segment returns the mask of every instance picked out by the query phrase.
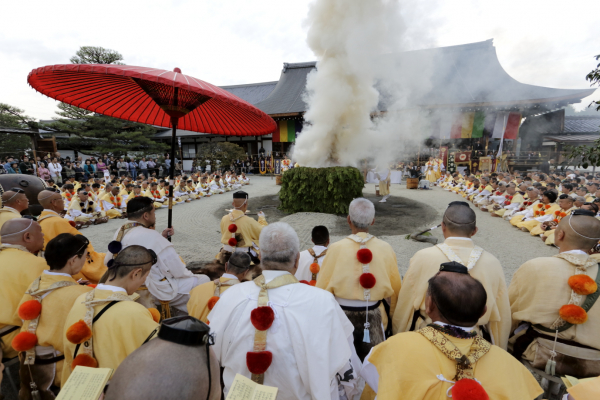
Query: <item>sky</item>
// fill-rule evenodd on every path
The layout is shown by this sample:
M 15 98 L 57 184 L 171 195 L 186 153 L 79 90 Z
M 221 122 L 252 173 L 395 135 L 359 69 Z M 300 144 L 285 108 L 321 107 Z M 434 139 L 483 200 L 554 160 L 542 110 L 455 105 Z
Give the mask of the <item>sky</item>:
M 118 51 L 123 55 L 125 64 L 167 69 L 180 68 L 184 73 L 217 85 L 243 84 L 278 80 L 284 62 L 315 61 L 314 56 L 306 43 L 306 15 L 313 0 L 223 0 L 219 1 L 187 0 L 105 0 L 98 2 L 60 0 L 46 1 L 31 0 L 2 3 L 3 22 L 0 26 L 0 101 L 25 110 L 26 114 L 37 119 L 48 119 L 54 116 L 57 102 L 38 93 L 27 85 L 26 77 L 36 67 L 68 63 L 80 46 L 100 46 Z M 600 53 L 600 24 L 597 17 L 600 11 L 600 3 L 596 0 L 506 0 L 499 2 L 468 0 L 400 0 L 405 29 L 403 42 L 408 50 L 462 44 L 493 39 L 500 62 L 511 76 L 524 83 L 559 88 L 589 88 L 584 76 L 599 63 L 593 57 Z M 586 107 L 592 98 L 586 98 L 578 107 Z M 591 97 L 600 100 L 600 90 Z M 376 1 L 372 0 L 344 0 L 349 1 Z

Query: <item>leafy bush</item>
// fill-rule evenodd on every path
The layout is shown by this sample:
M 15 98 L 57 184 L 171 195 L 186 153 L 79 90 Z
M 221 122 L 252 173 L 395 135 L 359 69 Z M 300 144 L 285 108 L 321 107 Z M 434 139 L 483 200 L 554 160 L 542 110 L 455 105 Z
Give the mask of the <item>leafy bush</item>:
M 319 168 L 298 167 L 288 170 L 283 174 L 282 187 L 279 193 L 280 203 L 280 209 L 286 212 L 315 212 L 337 214 L 347 214 L 349 204 L 354 198 L 362 197 L 362 190 L 364 186 L 364 179 L 359 170 L 353 167 L 341 167 Z

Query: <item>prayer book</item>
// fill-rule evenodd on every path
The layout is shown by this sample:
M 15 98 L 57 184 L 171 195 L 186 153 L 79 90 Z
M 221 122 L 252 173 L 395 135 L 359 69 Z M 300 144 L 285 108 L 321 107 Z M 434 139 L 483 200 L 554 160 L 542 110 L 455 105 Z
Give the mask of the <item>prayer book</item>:
M 588 378 L 578 379 L 574 377 L 566 375 L 567 376 L 561 377 L 561 378 L 567 389 L 568 389 L 580 383 L 581 383 L 595 379 L 596 378 Z
M 266 386 L 257 383 L 237 373 L 225 400 L 275 400 L 277 396 L 278 388 L 274 387 Z
M 106 384 L 112 375 L 114 369 L 108 368 L 94 368 L 77 366 L 69 377 L 56 399 L 57 400 L 98 400 L 103 391 Z

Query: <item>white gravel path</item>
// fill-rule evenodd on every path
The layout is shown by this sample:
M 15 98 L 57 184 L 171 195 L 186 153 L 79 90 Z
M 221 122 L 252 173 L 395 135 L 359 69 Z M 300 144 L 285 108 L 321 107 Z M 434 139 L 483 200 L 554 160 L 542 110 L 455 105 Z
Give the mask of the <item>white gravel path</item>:
M 173 223 L 176 233 L 172 240 L 176 249 L 186 262 L 207 261 L 213 258 L 220 248 L 219 219 L 213 214 L 220 210 L 225 214 L 231 203 L 231 192 L 176 206 L 173 211 Z M 557 249 L 543 244 L 540 239 L 518 230 L 502 219 L 492 218 L 489 214 L 477 210 L 479 232 L 474 238 L 475 243 L 495 255 L 503 264 L 508 282 L 518 267 L 531 258 L 557 254 Z M 436 187 L 429 191 L 409 190 L 403 184 L 391 186 L 391 195 L 405 197 L 426 203 L 437 210 L 440 222 L 444 210 L 449 202 L 463 198 Z M 280 219 L 296 229 L 300 238 L 302 250 L 310 246 L 310 233 L 314 225 L 335 226 L 336 217 L 328 214 L 314 213 L 297 213 Z M 398 264 L 401 274 L 406 272 L 410 259 L 415 252 L 432 245 L 404 239 L 405 235 L 416 232 L 405 232 L 400 224 L 397 235 L 380 237 L 392 245 L 397 254 Z M 105 251 L 115 232 L 126 221 L 118 219 L 105 224 L 84 229 L 80 232 L 89 238 L 97 251 Z M 252 176 L 250 185 L 243 187 L 250 195 L 250 208 L 252 212 L 252 197 L 276 194 L 280 187 L 275 185 L 275 180 L 268 177 Z M 167 224 L 167 209 L 157 210 L 157 230 L 163 230 Z M 374 184 L 367 184 L 364 193 L 374 193 Z M 434 236 L 443 241 L 441 229 L 434 231 Z M 331 241 L 341 240 L 342 236 L 332 236 Z M 269 218 L 267 209 L 266 216 L 268 222 Z

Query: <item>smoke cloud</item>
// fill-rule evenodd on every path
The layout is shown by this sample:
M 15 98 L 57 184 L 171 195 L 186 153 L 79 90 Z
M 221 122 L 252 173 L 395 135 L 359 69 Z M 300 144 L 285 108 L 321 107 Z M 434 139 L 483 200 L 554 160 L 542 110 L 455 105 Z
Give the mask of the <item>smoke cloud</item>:
M 307 78 L 307 89 L 304 100 L 308 104 L 303 131 L 298 136 L 292 157 L 302 166 L 321 167 L 339 165 L 356 167 L 361 159 L 372 158 L 381 166 L 411 152 L 416 152 L 419 145 L 418 132 L 431 127 L 422 126 L 428 119 L 419 108 L 409 106 L 413 91 L 426 92 L 430 87 L 429 77 L 433 70 L 432 59 L 420 61 L 417 56 L 405 61 L 398 53 L 417 47 L 434 45 L 431 36 L 424 34 L 418 26 L 422 23 L 430 29 L 416 1 L 382 0 L 316 0 L 310 8 L 306 23 L 309 27 L 307 41 L 317 58 L 317 67 Z M 411 21 L 410 27 L 404 21 Z

